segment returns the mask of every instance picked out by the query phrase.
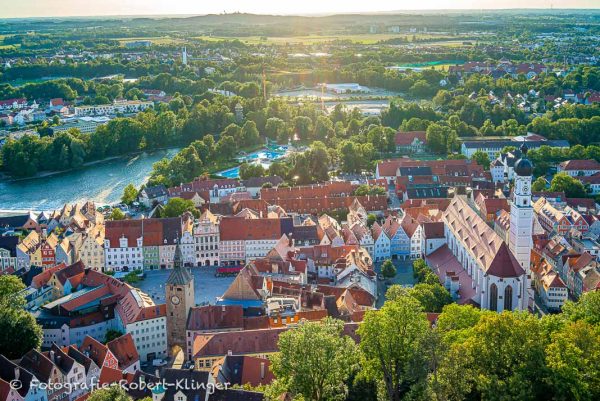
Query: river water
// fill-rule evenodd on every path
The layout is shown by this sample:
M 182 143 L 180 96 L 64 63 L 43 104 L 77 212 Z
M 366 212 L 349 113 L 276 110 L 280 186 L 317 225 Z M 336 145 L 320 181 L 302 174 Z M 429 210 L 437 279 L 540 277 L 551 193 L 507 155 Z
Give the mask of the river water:
M 153 164 L 165 157 L 172 158 L 180 149 L 167 149 L 148 154 L 146 153 L 107 161 L 76 170 L 39 178 L 15 181 L 0 181 L 0 213 L 5 214 L 15 211 L 30 210 L 53 210 L 60 207 L 64 204 L 92 200 L 99 204 L 111 204 L 119 201 L 125 186 L 131 183 L 137 187 L 146 182 L 151 172 Z

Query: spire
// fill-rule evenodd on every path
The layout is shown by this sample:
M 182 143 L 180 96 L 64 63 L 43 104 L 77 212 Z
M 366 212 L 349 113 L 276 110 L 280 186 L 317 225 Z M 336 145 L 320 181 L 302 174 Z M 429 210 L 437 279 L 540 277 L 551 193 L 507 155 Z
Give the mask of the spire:
M 188 268 L 184 266 L 182 253 L 179 238 L 175 242 L 176 244 L 174 253 L 173 266 L 173 270 L 169 276 L 167 280 L 167 284 L 179 286 L 186 285 L 191 282 L 193 282 L 193 276 Z
M 183 257 L 180 245 L 180 243 L 179 238 L 175 240 L 176 245 L 174 253 L 173 265 L 175 269 L 183 267 Z

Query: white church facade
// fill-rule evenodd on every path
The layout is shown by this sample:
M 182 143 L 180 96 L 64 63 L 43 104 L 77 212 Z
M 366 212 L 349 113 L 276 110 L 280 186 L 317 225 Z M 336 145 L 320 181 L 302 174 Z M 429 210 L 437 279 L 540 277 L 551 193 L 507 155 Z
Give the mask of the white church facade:
M 523 146 L 523 157 L 515 163 L 515 185 L 511 202 L 509 245 L 474 211 L 462 197 L 456 196 L 443 214 L 444 233 L 448 249 L 465 272 L 450 272 L 455 276 L 463 275 L 460 286 L 470 285 L 471 288 L 458 290 L 462 294 L 468 296 L 468 300 L 462 299 L 461 302 L 470 302 L 478 304 L 481 308 L 501 312 L 505 310 L 528 310 L 531 295 L 529 282 L 530 264 L 530 254 L 532 245 L 533 213 L 531 202 L 531 186 L 532 164 L 526 157 L 527 148 Z

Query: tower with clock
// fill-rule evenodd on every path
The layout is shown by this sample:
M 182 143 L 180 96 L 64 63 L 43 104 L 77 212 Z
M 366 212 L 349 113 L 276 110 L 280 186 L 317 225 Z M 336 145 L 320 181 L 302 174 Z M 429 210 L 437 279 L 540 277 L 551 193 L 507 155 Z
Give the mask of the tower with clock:
M 532 164 L 527 157 L 527 147 L 524 143 L 521 147 L 522 157 L 515 162 L 514 169 L 515 175 L 513 193 L 510 205 L 510 219 L 509 248 L 523 269 L 530 275 L 530 263 L 532 244 L 533 220 L 533 210 L 531 198 Z
M 186 326 L 188 314 L 191 307 L 195 306 L 194 277 L 188 268 L 183 265 L 183 257 L 179 243 L 177 241 L 174 254 L 174 267 L 167 280 L 165 288 L 166 289 L 167 335 L 167 342 L 172 355 L 179 346 L 185 353 L 186 339 Z

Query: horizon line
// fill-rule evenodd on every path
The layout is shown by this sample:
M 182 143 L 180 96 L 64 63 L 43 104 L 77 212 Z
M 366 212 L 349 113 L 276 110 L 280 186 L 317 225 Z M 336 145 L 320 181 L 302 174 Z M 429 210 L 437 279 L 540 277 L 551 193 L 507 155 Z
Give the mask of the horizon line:
M 542 8 L 537 7 L 503 8 L 483 8 L 453 9 L 454 8 L 396 10 L 364 11 L 329 12 L 309 13 L 259 13 L 235 11 L 219 13 L 194 13 L 172 14 L 159 13 L 139 14 L 116 14 L 76 15 L 28 16 L 0 17 L 0 21 L 26 19 L 56 19 L 60 18 L 67 19 L 92 18 L 163 18 L 184 17 L 188 18 L 210 16 L 220 16 L 240 14 L 259 16 L 284 17 L 326 17 L 346 15 L 362 15 L 366 16 L 383 15 L 394 15 L 416 13 L 444 13 L 449 12 L 458 13 L 463 12 L 480 13 L 489 12 L 526 11 L 530 12 L 541 11 L 583 11 L 587 10 L 600 11 L 600 5 L 593 7 L 554 8 L 556 7 Z

